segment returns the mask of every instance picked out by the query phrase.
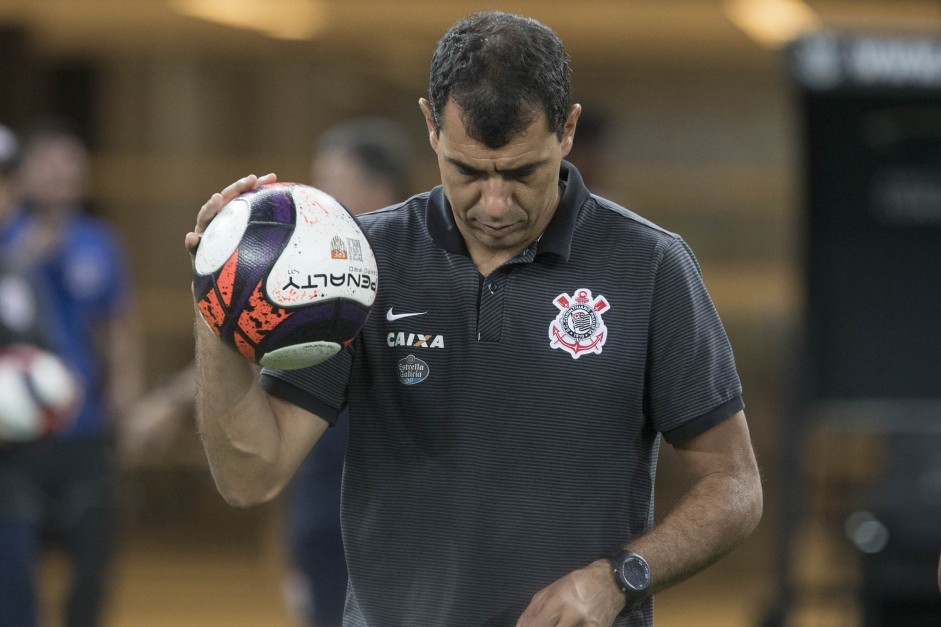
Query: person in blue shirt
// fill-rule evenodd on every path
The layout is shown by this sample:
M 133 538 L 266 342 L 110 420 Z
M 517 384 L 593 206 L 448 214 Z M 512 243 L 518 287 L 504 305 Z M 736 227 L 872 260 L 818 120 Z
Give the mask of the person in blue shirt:
M 29 627 L 37 623 L 37 595 L 30 583 L 46 536 L 59 540 L 72 564 L 71 586 L 65 608 L 65 623 L 70 627 L 99 625 L 105 601 L 109 567 L 114 548 L 116 513 L 116 462 L 113 445 L 118 422 L 139 394 L 142 379 L 140 345 L 134 323 L 128 262 L 118 234 L 106 221 L 88 215 L 83 204 L 89 180 L 89 154 L 82 137 L 66 123 L 55 120 L 40 124 L 25 141 L 17 174 L 22 201 L 0 226 L 0 247 L 34 272 L 46 287 L 50 302 L 48 326 L 53 348 L 79 378 L 83 397 L 74 421 L 62 432 L 36 441 L 7 447 L 0 459 L 0 479 L 10 497 L 4 499 L 1 534 L 18 539 L 15 543 L 0 542 L 0 549 L 15 544 L 18 550 L 0 554 L 0 626 Z

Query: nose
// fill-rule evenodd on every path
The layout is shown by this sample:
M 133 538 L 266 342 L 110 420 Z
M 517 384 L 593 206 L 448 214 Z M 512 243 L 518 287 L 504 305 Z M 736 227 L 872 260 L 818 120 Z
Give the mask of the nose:
M 481 194 L 480 205 L 486 215 L 495 221 L 503 217 L 509 210 L 512 206 L 512 183 L 500 176 L 491 176 L 482 181 L 483 189 Z

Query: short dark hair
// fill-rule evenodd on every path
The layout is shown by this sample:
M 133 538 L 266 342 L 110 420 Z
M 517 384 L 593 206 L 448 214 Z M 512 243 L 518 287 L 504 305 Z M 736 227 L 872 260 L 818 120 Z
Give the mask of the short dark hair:
M 450 97 L 458 106 L 468 135 L 492 148 L 502 147 L 532 123 L 541 108 L 545 113 L 549 127 L 561 140 L 571 100 L 571 72 L 568 56 L 561 41 L 551 29 L 534 19 L 502 12 L 482 12 L 469 15 L 451 27 L 439 41 L 433 54 L 429 82 L 429 100 L 436 133 L 441 131 L 443 109 Z
M 37 144 L 47 140 L 67 140 L 81 146 L 83 150 L 88 150 L 88 142 L 72 119 L 56 115 L 52 115 L 40 119 L 31 126 L 23 139 L 21 151 L 21 159 L 29 154 Z

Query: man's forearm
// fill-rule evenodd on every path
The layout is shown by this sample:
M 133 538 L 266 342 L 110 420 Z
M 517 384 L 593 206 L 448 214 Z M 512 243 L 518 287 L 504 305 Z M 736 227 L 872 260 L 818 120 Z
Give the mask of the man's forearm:
M 222 495 L 233 505 L 245 506 L 266 500 L 273 496 L 272 484 L 276 483 L 269 475 L 276 470 L 280 449 L 281 435 L 266 396 L 257 384 L 257 369 L 249 362 L 224 345 L 197 315 L 195 332 L 196 346 L 196 377 L 197 383 L 196 414 L 199 431 L 216 485 Z
M 760 518 L 762 497 L 756 469 L 746 470 L 743 475 L 719 473 L 702 476 L 662 523 L 626 547 L 646 558 L 651 570 L 651 594 L 682 581 L 715 561 L 730 550 L 752 531 Z M 626 596 L 617 585 L 608 559 L 600 559 L 554 582 L 536 594 L 520 619 L 519 626 L 555 624 L 555 619 L 562 614 L 580 617 L 583 621 L 576 624 L 609 625 L 624 606 Z
M 683 581 L 716 561 L 735 547 L 753 531 L 760 520 L 762 509 L 762 491 L 757 474 L 717 473 L 701 478 L 684 496 L 663 521 L 648 533 L 630 543 L 629 548 L 644 557 L 650 565 L 652 577 L 651 592 L 657 592 Z
M 107 395 L 109 406 L 114 415 L 114 419 L 120 422 L 127 420 L 132 406 L 142 396 L 144 387 L 143 366 L 143 343 L 136 319 L 132 312 L 123 312 L 109 320 L 105 326 L 105 346 L 107 381 Z

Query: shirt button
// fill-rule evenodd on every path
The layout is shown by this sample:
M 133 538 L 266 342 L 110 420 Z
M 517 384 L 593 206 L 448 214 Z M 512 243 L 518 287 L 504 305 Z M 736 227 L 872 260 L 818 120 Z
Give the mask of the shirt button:
M 498 287 L 496 283 L 490 283 L 488 287 L 490 293 L 493 294 L 497 291 Z

